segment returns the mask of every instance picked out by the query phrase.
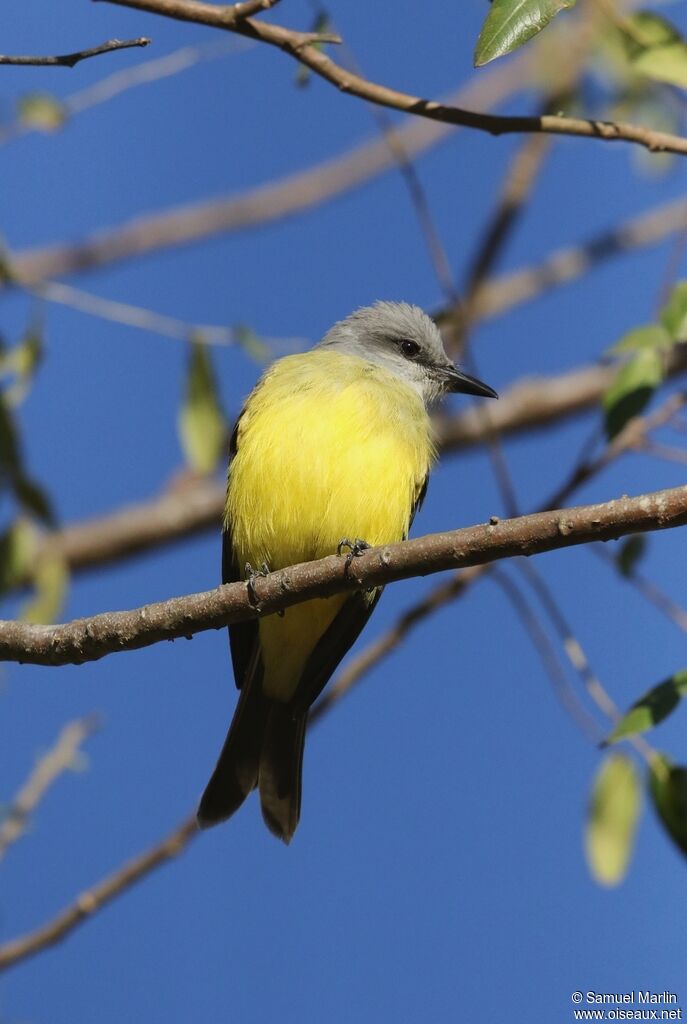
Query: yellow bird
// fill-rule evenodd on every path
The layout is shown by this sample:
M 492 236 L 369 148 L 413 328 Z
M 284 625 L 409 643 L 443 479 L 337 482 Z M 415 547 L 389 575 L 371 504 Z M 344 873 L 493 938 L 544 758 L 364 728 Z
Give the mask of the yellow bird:
M 223 583 L 249 578 L 259 566 L 275 570 L 340 552 L 343 543 L 354 550 L 405 540 L 424 493 L 435 452 L 428 410 L 448 391 L 496 398 L 494 390 L 455 367 L 446 354 L 436 324 L 417 307 L 404 303 L 379 302 L 338 321 L 311 352 L 284 357 L 271 366 L 246 401 L 232 439 L 223 535 Z M 363 628 L 382 592 L 380 587 L 373 592 L 348 593 L 301 603 L 281 613 L 229 626 L 234 676 L 240 695 L 224 747 L 199 805 L 198 822 L 204 828 L 229 818 L 256 786 L 259 790 L 263 817 L 269 829 L 288 844 L 294 833 L 300 816 L 302 756 L 308 711 Z

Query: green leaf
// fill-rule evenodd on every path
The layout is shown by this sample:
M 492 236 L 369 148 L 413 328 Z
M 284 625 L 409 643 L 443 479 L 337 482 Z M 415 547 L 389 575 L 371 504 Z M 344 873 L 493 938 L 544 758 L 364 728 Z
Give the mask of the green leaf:
M 14 478 L 13 484 L 15 495 L 24 510 L 29 512 L 48 526 L 55 526 L 56 521 L 51 502 L 45 490 L 37 482 L 23 475 Z
M 611 354 L 621 354 L 638 351 L 644 349 L 669 349 L 673 344 L 673 339 L 665 326 L 658 324 L 651 324 L 632 329 L 628 332 L 614 345 L 607 351 Z
M 654 348 L 640 349 L 633 359 L 621 367 L 602 400 L 602 404 L 605 414 L 605 427 L 608 440 L 613 439 L 633 417 L 639 415 L 649 402 L 656 388 L 663 380 L 664 366 L 663 359 L 660 351 Z
M 178 425 L 182 447 L 188 462 L 198 473 L 209 474 L 215 469 L 225 447 L 228 427 L 220 405 L 215 375 L 207 346 L 192 340 L 187 376 L 185 399 L 179 415 Z
M 670 837 L 682 852 L 687 855 L 687 768 L 674 765 L 664 754 L 655 754 L 649 769 L 649 790 L 655 808 L 661 821 Z
M 9 406 L 14 408 L 22 402 L 28 393 L 34 375 L 43 355 L 43 340 L 42 329 L 34 323 L 29 329 L 19 343 L 3 354 L 0 360 L 0 371 L 14 374 L 15 381 L 6 391 L 6 399 Z
M 625 877 L 634 845 L 641 804 L 641 795 L 638 775 L 632 760 L 625 755 L 611 754 L 604 759 L 596 776 L 593 785 L 585 832 L 585 852 L 590 872 L 597 882 L 606 886 L 616 886 Z
M 20 98 L 18 105 L 19 116 L 24 123 L 40 131 L 54 131 L 62 127 L 67 118 L 66 108 L 57 98 L 47 93 L 30 93 Z
M 516 49 L 542 30 L 554 16 L 564 9 L 574 6 L 576 0 L 494 0 L 484 23 L 477 43 L 474 60 L 475 66 L 481 66 Z
M 687 46 L 683 41 L 664 46 L 654 46 L 640 54 L 633 62 L 635 70 L 655 80 L 663 82 L 682 88 L 687 88 Z
M 0 596 L 27 580 L 30 574 L 36 548 L 36 530 L 25 520 L 19 519 L 12 524 L 0 536 Z
M 681 281 L 673 288 L 666 304 L 663 308 L 660 315 L 661 323 L 674 341 L 682 341 L 687 339 L 687 281 Z
M 619 550 L 616 555 L 616 564 L 621 575 L 625 577 L 631 577 L 639 561 L 645 554 L 647 543 L 645 534 L 635 534 L 627 538 L 621 545 Z
M 617 724 L 605 742 L 609 744 L 630 736 L 642 733 L 655 726 L 667 718 L 687 694 L 687 670 L 681 670 L 654 687 L 637 700 Z
M 34 596 L 23 608 L 20 613 L 20 618 L 29 623 L 38 624 L 47 624 L 56 621 L 66 598 L 69 576 L 66 560 L 62 557 L 48 552 L 33 569 Z
M 676 27 L 666 19 L 652 11 L 645 10 L 629 15 L 626 19 L 631 37 L 637 45 L 644 49 L 663 46 L 680 40 L 681 36 Z

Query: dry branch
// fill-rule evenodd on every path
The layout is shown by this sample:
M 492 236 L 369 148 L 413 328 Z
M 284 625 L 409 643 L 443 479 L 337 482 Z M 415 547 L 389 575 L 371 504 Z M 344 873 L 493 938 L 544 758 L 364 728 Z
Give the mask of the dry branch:
M 83 892 L 76 901 L 41 928 L 6 943 L 0 947 L 0 972 L 59 941 L 75 927 L 100 909 L 123 891 L 129 888 L 156 867 L 181 853 L 198 831 L 195 816 L 184 821 L 160 843 L 125 864 L 92 888 Z
M 72 767 L 76 756 L 83 742 L 94 732 L 98 725 L 98 720 L 94 716 L 69 722 L 61 731 L 54 745 L 38 761 L 26 781 L 10 804 L 0 825 L 0 859 L 3 858 L 8 848 L 22 836 L 28 827 L 31 815 L 57 778 Z
M 682 155 L 687 154 L 687 139 L 634 124 L 550 115 L 536 116 L 507 116 L 479 113 L 404 93 L 370 81 L 340 66 L 325 53 L 312 44 L 317 41 L 313 34 L 300 32 L 278 25 L 250 19 L 237 20 L 232 8 L 220 7 L 197 0 L 107 0 L 117 5 L 237 33 L 280 49 L 307 67 L 341 91 L 381 106 L 437 121 L 486 132 L 493 135 L 516 133 L 538 133 L 589 138 L 606 141 L 625 141 L 642 146 L 653 152 L 669 152 Z
M 114 229 L 102 231 L 73 244 L 61 244 L 15 253 L 9 260 L 14 278 L 23 284 L 32 284 L 46 279 L 89 270 L 178 245 L 186 244 L 215 235 L 246 229 L 303 212 L 361 185 L 395 166 L 395 159 L 386 142 L 374 140 L 297 173 L 239 194 L 173 208 L 157 214 L 138 217 Z M 463 102 L 477 102 L 486 107 L 494 106 L 507 97 L 522 81 L 527 64 L 521 60 L 496 69 L 487 76 L 456 91 L 451 98 Z M 394 129 L 394 135 L 410 157 L 444 141 L 455 129 L 450 126 L 410 118 Z M 0 279 L 0 289 L 13 283 Z
M 482 564 L 509 557 L 535 554 L 590 542 L 615 539 L 626 534 L 678 527 L 687 523 L 687 485 L 630 498 L 624 497 L 605 503 L 541 513 L 423 537 L 367 551 L 348 565 L 348 560 L 335 556 L 283 569 L 255 581 L 252 595 L 244 583 L 225 585 L 214 590 L 171 599 L 128 611 L 106 613 L 54 626 L 31 625 L 19 622 L 0 622 L 0 660 L 53 666 L 93 661 L 111 653 L 148 646 L 161 641 L 175 639 L 280 610 L 310 599 L 362 588 L 367 589 L 403 579 Z
M 0 65 L 27 66 L 50 66 L 73 67 L 81 61 L 109 52 L 136 47 L 147 47 L 151 41 L 148 37 L 140 37 L 135 39 L 122 40 L 113 39 L 94 47 L 87 49 L 63 55 L 39 56 L 16 56 L 0 55 Z

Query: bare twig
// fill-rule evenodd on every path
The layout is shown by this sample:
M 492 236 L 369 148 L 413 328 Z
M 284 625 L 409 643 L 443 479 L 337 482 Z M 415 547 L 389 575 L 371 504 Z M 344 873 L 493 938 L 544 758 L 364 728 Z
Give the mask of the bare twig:
M 58 777 L 73 766 L 76 756 L 82 744 L 98 727 L 98 720 L 95 716 L 72 721 L 64 726 L 52 748 L 45 753 L 38 761 L 24 784 L 13 799 L 0 824 L 0 860 L 5 856 L 7 849 L 23 835 L 27 828 L 32 814 L 49 789 Z
M 547 673 L 552 682 L 554 690 L 564 708 L 582 731 L 593 743 L 598 744 L 604 735 L 597 722 L 580 702 L 574 690 L 570 687 L 566 673 L 550 640 L 540 621 L 527 601 L 522 591 L 510 578 L 506 573 L 492 567 L 491 577 L 503 591 L 513 607 L 538 654 Z
M 555 508 L 565 503 L 573 492 L 623 454 L 635 450 L 644 449 L 649 443 L 647 439 L 650 433 L 668 423 L 687 402 L 687 396 L 680 394 L 673 394 L 660 407 L 650 415 L 633 417 L 623 429 L 602 451 L 596 458 L 584 459 L 575 468 L 563 485 L 550 496 L 546 503 L 546 507 Z
M 230 8 L 217 7 L 199 0 L 107 0 L 112 3 L 180 20 L 236 32 L 280 49 L 347 94 L 387 107 L 426 118 L 486 132 L 493 135 L 513 133 L 541 133 L 579 137 L 607 141 L 625 141 L 640 145 L 652 152 L 669 152 L 687 155 L 687 139 L 634 124 L 550 115 L 538 116 L 510 116 L 482 114 L 407 94 L 367 80 L 343 68 L 312 44 L 318 41 L 317 34 L 298 32 L 275 24 L 252 20 L 237 20 Z
M 242 230 L 303 212 L 370 180 L 396 164 L 386 142 L 375 140 L 315 165 L 309 169 L 240 194 L 174 208 L 153 215 L 139 217 L 115 229 L 99 232 L 77 243 L 63 244 L 17 253 L 8 258 L 13 277 L 17 282 L 29 284 L 71 273 L 85 271 L 219 234 Z M 526 61 L 516 59 L 512 64 L 497 68 L 486 77 L 457 90 L 452 98 L 491 107 L 500 102 L 520 84 L 528 68 Z M 420 153 L 438 144 L 456 130 L 450 126 L 411 118 L 394 129 L 409 156 Z M 15 283 L 0 276 L 0 289 Z
M 193 339 L 201 341 L 205 344 L 222 346 L 241 345 L 240 332 L 230 327 L 201 323 L 195 324 L 143 307 L 101 297 L 66 284 L 48 281 L 25 289 L 45 301 L 62 305 L 99 318 L 155 333 L 165 337 L 186 341 Z M 260 339 L 268 348 L 273 345 L 302 347 L 307 343 L 305 338 L 269 338 L 262 335 Z
M 58 942 L 76 927 L 142 878 L 155 868 L 180 854 L 198 833 L 195 815 L 185 820 L 162 841 L 128 862 L 94 886 L 81 894 L 74 903 L 46 924 L 34 931 L 6 943 L 0 947 L 0 972 Z
M 674 624 L 680 630 L 687 633 L 687 611 L 657 587 L 654 583 L 638 570 L 634 569 L 625 577 L 626 581 L 636 588 L 643 597 L 652 604 Z M 592 553 L 602 560 L 616 572 L 618 568 L 616 559 L 601 547 L 593 544 L 590 548 Z
M 73 67 L 81 61 L 109 52 L 136 47 L 147 47 L 152 41 L 146 37 L 140 37 L 135 39 L 125 40 L 113 39 L 91 48 L 59 56 L 16 56 L 0 55 L 0 65 L 27 66 L 50 66 Z
M 59 99 L 59 111 L 66 120 L 107 101 L 130 89 L 174 75 L 192 67 L 203 61 L 215 59 L 250 48 L 251 43 L 246 39 L 222 38 L 205 45 L 182 47 L 164 56 L 141 62 L 110 74 L 83 88 Z M 20 116 L 14 120 L 0 123 L 0 144 L 4 144 L 16 138 L 44 130 L 38 125 Z
M 423 537 L 363 552 L 350 567 L 337 555 L 277 571 L 255 581 L 250 588 L 239 582 L 210 591 L 179 597 L 129 611 L 106 613 L 60 625 L 42 626 L 16 622 L 0 622 L 0 660 L 47 665 L 76 664 L 96 660 L 110 653 L 139 648 L 275 612 L 310 599 L 353 590 L 373 588 L 401 579 L 487 563 L 517 555 L 530 555 L 635 533 L 677 527 L 687 523 L 687 485 L 630 498 L 626 496 L 606 503 L 541 513 Z

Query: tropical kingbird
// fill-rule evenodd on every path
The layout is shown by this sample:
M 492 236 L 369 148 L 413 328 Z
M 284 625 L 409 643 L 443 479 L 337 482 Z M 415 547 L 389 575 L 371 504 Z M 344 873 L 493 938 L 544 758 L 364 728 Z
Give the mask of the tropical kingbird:
M 252 579 L 256 566 L 275 570 L 340 552 L 343 543 L 354 550 L 404 540 L 425 493 L 435 450 L 428 410 L 448 391 L 496 398 L 494 390 L 455 367 L 446 354 L 437 326 L 416 305 L 380 301 L 337 322 L 310 352 L 280 358 L 268 369 L 244 405 L 232 437 L 223 537 L 223 583 Z M 240 694 L 231 725 L 215 769 L 200 802 L 197 821 L 205 828 L 229 817 L 257 786 L 265 823 L 276 836 L 289 843 L 300 815 L 302 758 L 308 711 L 357 637 L 381 595 L 382 587 L 303 602 L 276 614 L 229 626 L 234 678 Z

